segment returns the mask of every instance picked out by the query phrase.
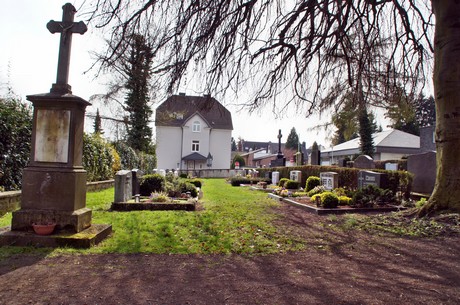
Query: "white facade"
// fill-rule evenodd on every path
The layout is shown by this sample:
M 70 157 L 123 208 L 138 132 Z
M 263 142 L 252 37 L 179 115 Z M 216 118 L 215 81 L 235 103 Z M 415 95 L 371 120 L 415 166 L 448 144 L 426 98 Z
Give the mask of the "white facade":
M 231 130 L 217 129 L 211 128 L 202 116 L 197 113 L 187 120 L 184 125 L 179 127 L 173 126 L 157 126 L 156 131 L 157 145 L 156 149 L 157 161 L 157 167 L 160 169 L 179 169 L 183 170 L 198 169 L 229 169 L 231 162 Z M 205 158 L 204 160 L 184 160 L 182 159 L 195 153 Z M 207 166 L 207 160 L 209 153 L 213 158 L 211 167 Z

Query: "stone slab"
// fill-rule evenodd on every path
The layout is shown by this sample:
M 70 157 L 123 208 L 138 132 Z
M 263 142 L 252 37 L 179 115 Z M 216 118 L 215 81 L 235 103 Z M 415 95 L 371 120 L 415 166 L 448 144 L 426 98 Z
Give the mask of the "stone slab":
M 74 233 L 66 231 L 62 231 L 51 235 L 43 236 L 35 234 L 32 230 L 26 231 L 13 231 L 8 227 L 0 228 L 0 246 L 22 246 L 45 247 L 57 248 L 58 247 L 85 248 L 89 248 L 96 245 L 109 236 L 112 232 L 112 226 L 105 224 L 93 224 L 92 226 L 78 233 Z
M 60 211 L 46 210 L 24 209 L 18 210 L 13 212 L 12 223 L 12 230 L 28 230 L 33 223 L 56 223 L 58 229 L 69 229 L 76 233 L 85 230 L 91 226 L 92 211 L 88 208 L 84 208 L 74 211 Z

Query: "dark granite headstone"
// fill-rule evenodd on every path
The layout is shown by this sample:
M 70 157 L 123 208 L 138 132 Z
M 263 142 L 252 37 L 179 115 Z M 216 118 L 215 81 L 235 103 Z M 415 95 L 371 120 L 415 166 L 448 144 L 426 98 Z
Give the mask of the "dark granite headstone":
M 134 169 L 130 172 L 132 172 L 132 196 L 134 196 L 140 194 L 140 179 L 141 179 L 143 175 L 143 171 L 138 169 Z M 175 171 L 175 175 L 176 177 L 176 173 Z
M 366 155 L 360 155 L 354 160 L 354 164 L 352 165 L 356 168 L 367 169 L 374 169 L 375 167 L 374 161 L 373 160 L 370 156 Z
M 379 187 L 380 187 L 381 175 L 383 174 L 379 173 L 370 171 L 359 171 L 358 176 L 358 188 L 363 188 L 369 185 L 373 185 Z
M 429 152 L 408 156 L 407 163 L 407 167 L 408 171 L 415 175 L 412 184 L 412 191 L 418 193 L 429 194 L 433 191 L 436 178 L 436 152 L 433 151 Z

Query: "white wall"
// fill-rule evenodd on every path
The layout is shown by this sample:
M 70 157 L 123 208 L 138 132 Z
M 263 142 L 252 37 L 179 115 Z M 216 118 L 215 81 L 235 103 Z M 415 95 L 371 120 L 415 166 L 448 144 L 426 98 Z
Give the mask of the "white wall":
M 192 153 L 192 140 L 198 140 L 200 145 L 198 153 L 206 157 L 211 153 L 213 160 L 211 169 L 229 169 L 231 158 L 231 130 L 211 129 L 199 115 L 195 115 L 188 120 L 183 127 L 174 127 L 156 126 L 156 135 L 157 141 L 156 145 L 157 165 L 157 169 L 176 169 L 179 162 L 179 168 L 186 170 L 188 165 L 181 161 L 182 158 Z M 202 162 L 195 162 L 195 169 L 207 169 L 206 161 Z M 201 132 L 193 132 L 193 122 L 199 121 L 201 126 Z
M 213 169 L 229 169 L 231 161 L 231 130 L 216 129 L 212 129 L 210 137 L 211 141 L 210 151 L 213 157 L 213 161 L 212 166 Z
M 408 154 L 394 153 L 380 153 L 380 159 L 381 161 L 392 160 L 398 160 L 405 156 L 409 155 Z
M 195 140 L 199 141 L 199 149 L 198 153 L 206 157 L 209 152 L 209 136 L 210 128 L 202 118 L 198 115 L 194 115 L 186 122 L 183 128 L 184 135 L 183 138 L 183 144 L 182 157 L 186 156 L 192 153 L 192 141 Z M 195 121 L 200 122 L 201 130 L 200 132 L 193 132 L 192 126 Z
M 157 166 L 158 169 L 177 169 L 177 163 L 181 163 L 181 146 L 182 132 L 180 127 L 174 127 L 156 126 L 156 144 Z

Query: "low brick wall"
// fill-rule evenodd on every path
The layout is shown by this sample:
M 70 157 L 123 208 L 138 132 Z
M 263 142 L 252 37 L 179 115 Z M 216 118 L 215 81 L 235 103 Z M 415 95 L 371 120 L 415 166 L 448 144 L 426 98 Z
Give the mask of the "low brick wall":
M 5 213 L 13 211 L 20 208 L 21 195 L 21 191 L 8 191 L 6 192 L 0 192 L 0 216 L 3 216 Z M 109 188 L 114 186 L 114 180 L 105 180 L 107 181 L 89 182 L 87 184 L 87 192 L 97 191 Z

